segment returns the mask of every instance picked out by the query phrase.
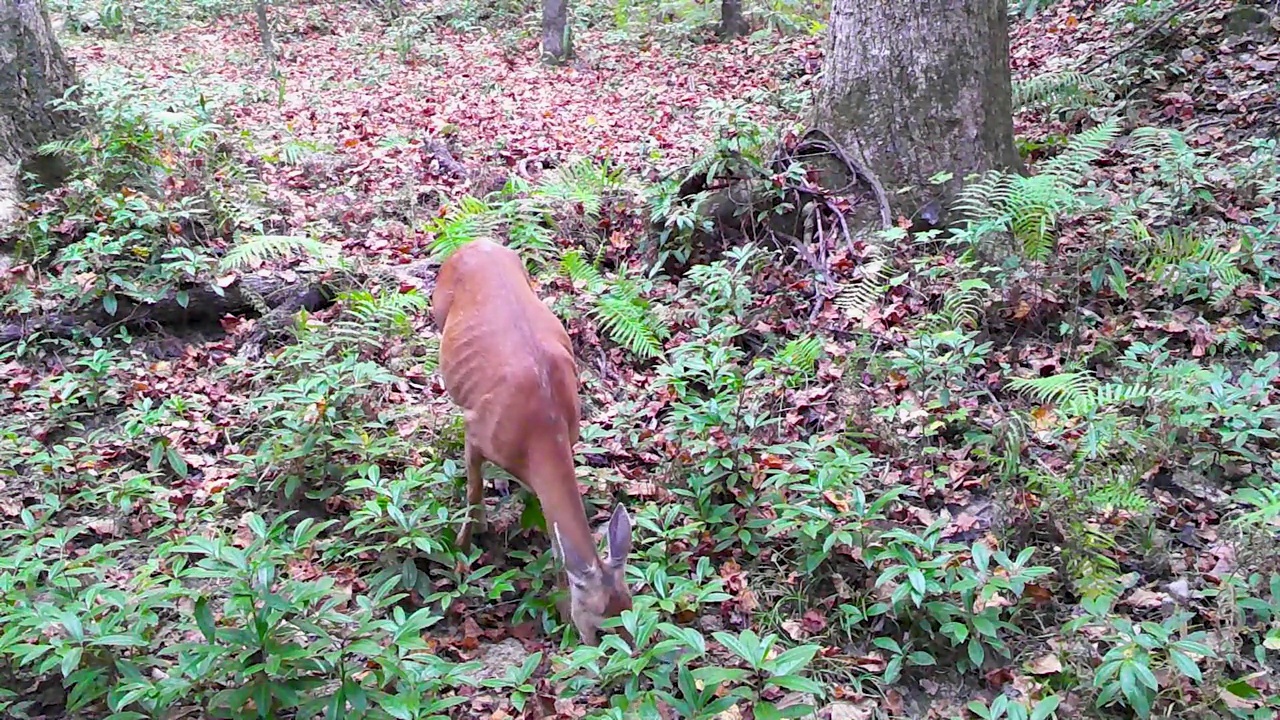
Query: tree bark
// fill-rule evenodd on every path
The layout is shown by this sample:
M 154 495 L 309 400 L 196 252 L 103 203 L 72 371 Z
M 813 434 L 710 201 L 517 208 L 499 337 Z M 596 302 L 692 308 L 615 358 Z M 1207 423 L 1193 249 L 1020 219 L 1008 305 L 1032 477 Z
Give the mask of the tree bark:
M 816 122 L 878 178 L 891 197 L 894 213 L 932 226 L 942 223 L 952 196 L 966 175 L 991 169 L 1020 167 L 1013 136 L 1007 0 L 834 0 L 823 82 L 816 105 Z M 953 178 L 940 186 L 929 186 L 930 177 L 949 172 Z
M 717 36 L 722 39 L 729 39 L 745 35 L 750 31 L 743 12 L 742 0 L 722 0 L 720 23 L 717 29 Z
M 544 62 L 555 65 L 563 63 L 573 58 L 573 51 L 571 31 L 568 21 L 568 0 L 543 0 L 542 11 L 542 58 Z
M 77 124 L 73 113 L 49 108 L 49 101 L 62 97 L 75 82 L 73 70 L 56 42 L 48 15 L 40 0 L 0 0 L 0 228 L 16 217 L 22 196 L 21 172 L 32 171 L 46 184 L 60 181 L 64 171 L 53 158 L 36 156 L 41 144 L 70 135 Z

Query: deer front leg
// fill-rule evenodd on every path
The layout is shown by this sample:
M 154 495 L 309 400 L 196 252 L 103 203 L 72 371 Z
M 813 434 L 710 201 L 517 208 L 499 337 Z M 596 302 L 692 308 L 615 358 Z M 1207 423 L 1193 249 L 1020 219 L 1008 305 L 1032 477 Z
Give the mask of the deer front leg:
M 466 495 L 469 517 L 458 538 L 458 548 L 464 552 L 469 551 L 474 532 L 484 533 L 486 529 L 485 507 L 484 502 L 483 469 L 484 457 L 467 437 L 465 441 L 465 459 L 467 476 Z

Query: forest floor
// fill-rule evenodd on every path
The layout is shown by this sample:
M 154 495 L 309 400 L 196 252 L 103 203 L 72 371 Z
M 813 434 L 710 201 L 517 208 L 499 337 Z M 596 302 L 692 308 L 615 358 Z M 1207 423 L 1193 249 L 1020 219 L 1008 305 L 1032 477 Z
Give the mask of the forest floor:
M 435 331 L 425 306 L 434 273 L 388 279 L 367 267 L 420 266 L 448 245 L 487 232 L 526 239 L 538 289 L 566 321 L 582 366 L 584 415 L 580 478 L 596 525 L 620 498 L 637 518 L 631 576 L 654 642 L 693 627 L 705 635 L 699 669 L 753 667 L 734 642 L 748 629 L 801 651 L 804 679 L 772 685 L 722 677 L 722 708 L 655 700 L 661 717 L 765 718 L 810 701 L 824 719 L 976 717 L 1003 696 L 1031 707 L 1055 697 L 1058 717 L 1125 717 L 1133 709 L 1191 717 L 1264 717 L 1280 696 L 1280 543 L 1280 396 L 1277 225 L 1280 27 L 1263 3 L 1255 15 L 1227 1 L 1201 3 L 1163 24 L 1164 5 L 1063 0 L 1013 25 L 1012 64 L 1021 104 L 1014 130 L 1032 173 L 1112 116 L 1119 123 L 1052 206 L 1051 253 L 983 264 L 934 236 L 905 240 L 890 253 L 894 276 L 861 313 L 829 301 L 814 310 L 814 268 L 766 249 L 654 274 L 649 191 L 681 167 L 727 154 L 726 132 L 799 134 L 823 64 L 819 37 L 770 33 L 728 43 L 695 43 L 700 31 L 642 33 L 592 9 L 569 67 L 543 67 L 527 22 L 484 31 L 463 4 L 391 21 L 355 3 L 293 3 L 277 8 L 269 62 L 251 13 L 113 38 L 60 17 L 64 50 L 100 95 L 95 109 L 117 129 L 75 150 L 112 169 L 143 158 L 159 201 L 140 207 L 133 190 L 94 199 L 83 185 L 40 198 L 28 233 L 61 245 L 159 230 L 200 245 L 190 260 L 225 288 L 242 276 L 314 273 L 306 258 L 249 257 L 233 267 L 217 263 L 245 237 L 302 236 L 331 248 L 368 285 L 263 341 L 261 317 L 65 340 L 33 337 L 0 349 L 0 498 L 0 532 L 14 551 L 0 567 L 0 709 L 17 717 L 105 716 L 125 686 L 187 718 L 247 687 L 275 687 L 278 717 L 294 717 L 296 694 L 327 696 L 384 671 L 450 717 L 583 716 L 680 682 L 671 644 L 628 666 L 615 653 L 576 659 L 546 598 L 547 540 L 513 501 L 490 488 L 491 533 L 481 556 L 455 557 L 461 424 L 434 371 Z M 82 297 L 105 303 L 104 277 L 146 265 L 117 246 L 110 264 L 12 261 L 0 293 L 25 314 L 59 311 Z M 435 625 L 398 651 L 426 651 L 452 665 L 406 680 L 358 644 L 426 606 Z M 193 661 L 202 635 L 287 623 L 274 648 L 296 642 L 317 666 L 283 652 L 269 673 L 254 667 L 266 651 L 241 637 L 218 634 L 216 664 Z M 829 229 L 812 246 L 841 287 L 853 287 L 874 251 Z M 328 525 L 302 537 L 273 519 L 286 507 Z M 83 585 L 55 599 L 39 589 L 64 575 Z M 144 679 L 101 659 L 122 646 Z M 408 593 L 394 613 L 377 604 L 384 588 Z M 70 629 L 70 614 L 105 641 L 94 645 Z M 299 485 L 310 501 L 280 500 L 275 487 Z M 988 573 L 977 543 L 1004 550 Z M 291 609 L 268 621 L 272 592 Z M 258 614 L 225 598 L 257 595 Z M 601 680 L 579 686 L 565 666 Z M 46 648 L 33 660 L 18 638 Z

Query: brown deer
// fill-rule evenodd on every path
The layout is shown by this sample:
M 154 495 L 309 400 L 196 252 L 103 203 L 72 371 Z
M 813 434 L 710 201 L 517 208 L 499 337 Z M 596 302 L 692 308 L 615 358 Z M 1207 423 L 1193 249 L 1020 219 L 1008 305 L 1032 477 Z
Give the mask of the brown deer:
M 463 412 L 465 430 L 466 498 L 471 513 L 457 540 L 460 548 L 469 549 L 474 532 L 486 529 L 482 467 L 486 460 L 503 468 L 539 497 L 555 555 L 562 561 L 569 588 L 568 614 L 585 643 L 595 644 L 600 622 L 631 608 L 631 596 L 623 575 L 631 545 L 631 519 L 622 504 L 615 508 L 605 530 L 609 555 L 600 559 L 575 476 L 573 445 L 578 441 L 580 416 L 577 369 L 571 343 L 563 325 L 533 291 L 526 268 L 516 251 L 480 238 L 458 249 L 442 264 L 432 299 L 434 321 L 442 333 L 439 365 L 446 391 Z

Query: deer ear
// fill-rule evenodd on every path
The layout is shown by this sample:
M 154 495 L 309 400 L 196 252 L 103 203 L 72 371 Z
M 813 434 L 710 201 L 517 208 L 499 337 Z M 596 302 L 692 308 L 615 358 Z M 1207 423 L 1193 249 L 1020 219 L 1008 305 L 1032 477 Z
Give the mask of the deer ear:
M 609 564 L 615 567 L 622 567 L 626 562 L 632 547 L 632 540 L 631 536 L 632 528 L 631 520 L 624 506 L 619 503 L 615 508 L 609 521 L 606 536 L 607 535 Z
M 581 581 L 590 576 L 592 569 L 590 559 L 582 557 L 562 540 L 558 524 L 553 524 L 553 531 L 554 539 L 553 550 L 561 561 L 571 580 Z

